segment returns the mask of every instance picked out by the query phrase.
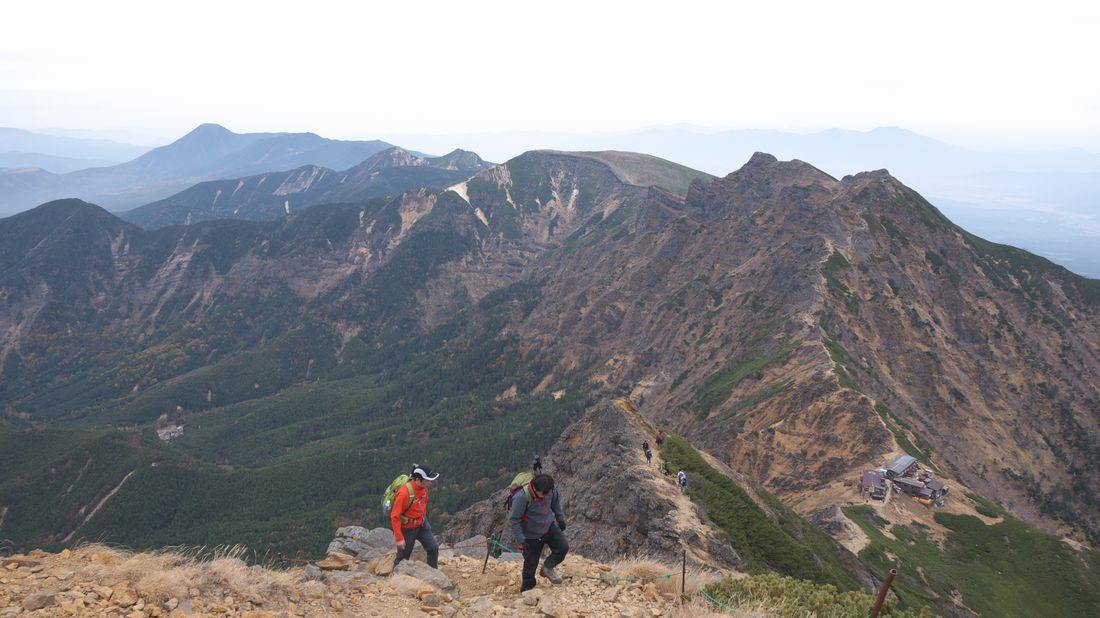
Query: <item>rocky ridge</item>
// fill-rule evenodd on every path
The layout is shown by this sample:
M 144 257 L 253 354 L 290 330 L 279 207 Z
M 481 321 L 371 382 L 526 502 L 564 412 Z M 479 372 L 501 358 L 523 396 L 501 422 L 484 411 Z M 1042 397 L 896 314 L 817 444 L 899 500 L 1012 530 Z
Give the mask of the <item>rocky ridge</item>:
M 394 574 L 376 575 L 368 564 L 338 556 L 304 568 L 276 569 L 252 566 L 231 555 L 201 560 L 177 552 L 131 553 L 96 544 L 52 554 L 40 551 L 0 559 L 0 616 L 107 616 L 137 618 L 192 615 L 267 618 L 286 616 L 405 616 L 438 615 L 450 617 L 498 616 L 565 617 L 615 615 L 642 618 L 702 616 L 710 612 L 694 594 L 682 605 L 679 600 L 679 579 L 659 577 L 678 569 L 652 562 L 600 563 L 572 554 L 559 569 L 566 579 L 560 587 L 543 582 L 536 589 L 519 594 L 520 562 L 490 560 L 484 575 L 481 560 L 444 547 L 438 571 L 418 561 L 403 562 Z M 704 584 L 714 579 L 714 574 L 691 570 L 692 580 Z
M 689 563 L 729 569 L 743 566 L 743 562 L 734 549 L 700 515 L 688 497 L 680 493 L 675 481 L 675 469 L 668 476 L 660 473 L 661 457 L 657 452 L 652 463 L 646 462 L 640 445 L 645 441 L 655 448 L 657 432 L 624 401 L 601 404 L 566 430 L 547 456 L 542 458 L 543 470 L 554 477 L 567 518 L 566 536 L 575 551 L 595 559 L 611 560 L 617 557 L 647 557 L 661 562 L 676 563 L 685 551 Z M 516 542 L 507 528 L 502 506 L 508 490 L 504 489 L 454 516 L 448 524 L 449 538 L 464 538 L 479 534 L 490 534 L 510 545 Z
M 426 187 L 441 188 L 464 179 L 490 166 L 475 153 L 458 150 L 441 157 L 418 156 L 398 147 L 390 147 L 371 156 L 359 164 L 340 171 L 316 165 L 307 165 L 287 171 L 272 171 L 245 177 L 213 180 L 199 183 L 171 196 L 140 206 L 121 215 L 124 219 L 150 230 L 175 225 L 190 225 L 205 221 L 220 219 L 263 221 L 280 219 L 314 205 L 358 201 L 394 195 Z

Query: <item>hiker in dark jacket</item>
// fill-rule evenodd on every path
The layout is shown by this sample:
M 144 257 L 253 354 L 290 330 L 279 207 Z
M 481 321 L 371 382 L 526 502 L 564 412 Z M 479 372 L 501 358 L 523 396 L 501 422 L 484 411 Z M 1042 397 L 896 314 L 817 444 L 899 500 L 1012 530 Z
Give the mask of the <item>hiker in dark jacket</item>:
M 538 573 L 555 584 L 563 583 L 561 578 L 554 569 L 564 560 L 569 548 L 563 532 L 567 527 L 558 492 L 555 488 L 553 478 L 545 474 L 539 474 L 532 479 L 525 491 L 517 491 L 512 501 L 508 523 L 524 558 L 522 573 L 521 592 L 534 588 L 536 583 L 535 574 L 544 546 L 550 546 L 551 553 Z

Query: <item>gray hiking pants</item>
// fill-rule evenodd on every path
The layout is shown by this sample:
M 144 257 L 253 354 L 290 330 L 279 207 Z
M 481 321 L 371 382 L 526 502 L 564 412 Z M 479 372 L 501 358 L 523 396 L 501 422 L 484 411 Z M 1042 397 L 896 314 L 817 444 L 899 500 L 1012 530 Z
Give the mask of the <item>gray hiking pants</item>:
M 429 523 L 425 517 L 422 526 L 414 528 L 402 528 L 402 532 L 405 542 L 405 549 L 397 551 L 394 563 L 395 568 L 401 561 L 410 558 L 415 544 L 418 540 L 427 554 L 427 565 L 433 568 L 438 568 L 439 546 L 431 530 Z

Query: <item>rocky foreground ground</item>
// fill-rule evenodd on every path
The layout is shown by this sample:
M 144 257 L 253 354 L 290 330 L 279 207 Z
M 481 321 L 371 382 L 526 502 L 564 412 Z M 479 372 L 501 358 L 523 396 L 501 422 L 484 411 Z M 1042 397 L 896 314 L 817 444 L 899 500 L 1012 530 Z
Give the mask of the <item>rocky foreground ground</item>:
M 135 618 L 170 616 L 238 616 L 244 618 L 291 616 L 547 616 L 551 617 L 584 616 L 684 617 L 710 614 L 708 602 L 695 594 L 682 601 L 678 568 L 641 559 L 606 565 L 571 554 L 559 569 L 566 579 L 557 587 L 542 579 L 535 590 L 519 594 L 521 563 L 505 553 L 504 559 L 490 559 L 485 574 L 481 574 L 484 549 L 474 543 L 443 550 L 438 571 L 417 560 L 405 562 L 391 573 L 392 553 L 365 560 L 336 554 L 316 565 L 281 570 L 248 565 L 230 552 L 211 558 L 196 558 L 194 553 L 172 551 L 132 553 L 99 545 L 89 545 L 55 554 L 37 551 L 0 559 L 0 616 L 109 616 Z M 688 575 L 701 584 L 714 579 L 716 574 L 695 572 Z M 676 577 L 660 577 L 676 570 Z

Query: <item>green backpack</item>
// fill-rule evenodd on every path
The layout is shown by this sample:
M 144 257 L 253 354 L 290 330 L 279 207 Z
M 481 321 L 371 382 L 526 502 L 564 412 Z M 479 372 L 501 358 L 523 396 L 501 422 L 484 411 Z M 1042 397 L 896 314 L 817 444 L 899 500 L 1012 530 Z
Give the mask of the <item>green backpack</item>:
M 534 476 L 532 472 L 521 472 L 514 477 L 509 487 L 509 492 L 504 505 L 506 511 L 510 510 L 514 496 L 522 491 L 529 507 L 533 502 L 533 498 L 530 487 L 530 483 Z
M 392 509 L 392 504 L 397 492 L 403 484 L 408 487 L 407 488 L 409 502 L 406 508 L 412 505 L 414 500 L 414 490 L 410 478 L 408 474 L 402 474 L 395 478 L 387 488 L 383 496 L 382 503 L 383 514 L 388 518 Z

